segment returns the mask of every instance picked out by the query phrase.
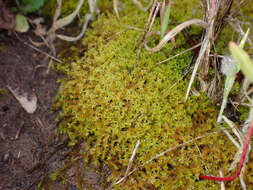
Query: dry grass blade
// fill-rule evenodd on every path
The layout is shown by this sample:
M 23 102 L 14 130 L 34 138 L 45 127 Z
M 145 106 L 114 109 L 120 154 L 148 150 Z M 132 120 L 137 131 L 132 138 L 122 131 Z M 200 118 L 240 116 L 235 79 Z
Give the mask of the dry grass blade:
M 155 13 L 153 12 L 156 12 L 156 8 L 158 4 L 157 0 L 152 1 L 153 3 L 153 5 L 150 11 L 150 13 L 146 24 L 145 29 L 142 34 L 137 41 L 137 44 L 135 49 L 139 48 L 138 49 L 137 54 L 137 62 L 136 67 L 139 63 L 139 60 L 141 51 L 144 45 L 143 41 L 147 40 L 146 39 L 146 36 L 148 32 L 150 29 L 149 25 L 150 26 L 152 21 L 152 17 L 153 18 Z
M 250 0 L 244 0 L 240 1 L 239 5 L 234 9 L 231 15 L 233 18 L 237 16 L 242 8 L 248 4 Z
M 221 182 L 220 186 L 221 184 L 221 188 L 219 189 L 224 190 L 225 190 L 225 183 L 223 182 Z M 224 177 L 222 170 L 219 170 L 219 173 L 220 177 Z
M 160 12 L 160 18 L 161 16 L 160 24 L 160 28 L 161 34 L 160 38 L 162 39 L 164 36 L 167 30 L 170 17 L 171 8 L 172 0 L 171 0 L 168 5 L 167 7 L 166 5 L 166 9 L 165 9 L 164 4 L 162 4 Z M 163 10 L 164 8 L 165 10 Z
M 202 160 L 203 162 L 204 160 L 204 158 L 198 145 L 194 140 L 194 142 L 195 146 Z M 205 169 L 209 174 L 210 171 L 206 165 L 206 164 L 203 163 L 202 165 L 203 165 Z
M 242 174 L 244 170 L 245 166 L 244 164 L 242 171 L 242 172 L 239 176 L 239 181 L 240 179 L 241 186 L 243 190 L 247 190 L 247 188 L 243 178 L 243 174 Z
M 202 81 L 201 86 L 201 90 L 206 92 L 210 95 L 211 95 L 218 89 L 214 83 L 218 81 L 212 80 L 211 84 L 212 86 L 212 91 L 208 90 L 210 89 L 204 87 L 210 86 L 210 82 L 207 81 L 207 76 L 209 72 L 210 62 L 209 58 L 210 56 L 210 52 L 221 31 L 228 22 L 227 21 L 228 16 L 229 18 L 231 8 L 233 4 L 234 0 L 206 0 L 205 3 L 205 10 L 204 21 L 209 24 L 208 25 L 202 38 L 204 40 L 203 41 L 199 55 L 195 64 L 195 65 L 192 76 L 189 83 L 185 99 L 186 102 L 190 92 L 191 86 L 195 78 L 198 68 L 200 68 L 200 73 L 199 77 Z
M 237 165 L 240 160 L 241 155 L 243 150 L 243 146 L 245 138 L 241 132 L 237 128 L 232 121 L 230 121 L 227 117 L 223 116 L 222 115 L 222 119 L 227 123 L 239 140 L 239 143 L 237 143 L 231 135 L 230 135 L 228 131 L 224 131 L 227 135 L 228 137 L 238 149 L 237 153 L 235 154 L 234 159 L 229 169 L 229 170 L 233 170 Z M 236 144 L 234 143 L 236 142 Z
M 202 59 L 203 55 L 204 55 L 209 43 L 208 36 L 209 36 L 209 32 L 208 32 L 203 42 L 200 50 L 199 55 L 196 61 L 192 75 L 189 83 L 185 99 L 185 103 L 189 95 L 190 91 L 192 85 L 197 72 L 197 70 Z
M 65 26 L 71 23 L 78 13 L 80 9 L 84 2 L 84 0 L 80 0 L 77 7 L 75 11 L 69 15 L 61 19 L 57 20 L 53 23 L 53 27 L 52 25 L 53 30 L 56 30 Z
M 218 37 L 219 35 L 222 30 L 226 25 L 227 24 L 226 19 L 230 13 L 231 8 L 233 4 L 234 0 L 218 0 L 218 4 L 219 2 L 217 9 L 219 8 L 221 9 L 216 11 L 218 12 L 215 14 L 216 18 L 214 29 L 214 42 Z
M 113 7 L 115 12 L 118 19 L 121 17 L 119 17 L 118 4 L 118 0 L 113 0 Z
M 150 23 L 149 28 L 147 32 L 146 34 L 145 32 L 145 36 L 143 44 L 148 49 L 147 45 L 146 45 L 148 37 L 152 36 L 153 35 L 159 35 L 160 33 L 160 31 L 153 31 L 151 32 L 152 27 L 155 20 L 157 14 L 160 9 L 160 3 L 157 3 L 155 11 L 152 17 L 152 19 Z
M 92 15 L 90 14 L 86 14 L 85 16 L 85 20 L 81 33 L 76 37 L 71 37 L 63 35 L 56 34 L 58 35 L 55 36 L 63 40 L 70 42 L 77 41 L 82 38 L 82 37 L 86 31 L 89 23 L 92 19 Z
M 229 169 L 230 171 L 236 168 L 238 163 L 240 162 L 240 159 L 243 152 L 243 147 L 245 142 L 245 138 L 241 131 L 234 125 L 234 123 L 224 116 L 223 115 L 223 120 L 229 125 L 233 132 L 237 137 L 238 138 L 240 143 L 240 148 L 239 146 L 238 150 L 235 155 L 232 163 L 231 164 Z M 239 177 L 241 185 L 243 190 L 245 190 L 247 189 L 245 183 L 243 179 L 243 177 L 242 173 L 241 173 Z M 246 157 L 244 164 L 243 169 L 242 167 L 242 172 L 243 172 L 245 168 L 245 165 L 248 159 Z M 250 146 L 248 151 L 247 155 L 250 151 Z
M 133 151 L 131 158 L 130 158 L 128 166 L 125 174 L 124 177 L 119 180 L 115 183 L 115 185 L 120 183 L 124 181 L 125 181 L 128 176 L 130 170 L 132 166 L 136 153 L 140 143 L 140 141 L 138 140 Z
M 215 52 L 214 55 L 211 55 L 209 53 L 210 58 L 212 56 L 213 58 L 212 60 L 213 64 L 212 62 L 213 68 L 215 73 L 213 79 L 211 81 L 209 86 L 207 90 L 207 96 L 211 98 L 212 100 L 217 101 L 220 99 L 221 95 L 221 77 L 218 69 L 219 63 L 219 59 L 218 61 L 219 54 L 218 56 Z
M 159 65 L 166 62 L 179 56 L 192 50 L 197 48 L 197 47 L 201 46 L 202 43 L 200 43 L 196 45 L 181 52 L 175 55 L 170 57 L 167 59 L 157 63 L 156 65 Z
M 234 156 L 233 161 L 230 165 L 229 169 L 227 170 L 231 171 L 236 168 L 238 163 L 239 163 L 242 153 L 243 150 L 242 149 L 241 147 L 240 150 L 239 148 Z
M 154 2 L 152 8 L 151 8 L 149 16 L 146 24 L 145 29 L 142 34 L 137 41 L 137 44 L 135 49 L 137 49 L 139 47 L 140 50 L 142 47 L 142 45 L 140 45 L 143 40 L 144 40 L 145 36 L 148 31 L 148 27 L 150 24 L 153 14 L 153 13 L 155 9 L 157 4 L 157 0 L 154 0 Z
M 149 50 L 150 53 L 152 53 L 160 51 L 165 45 L 168 41 L 169 41 L 180 32 L 185 28 L 191 25 L 198 25 L 204 27 L 202 28 L 207 28 L 208 26 L 208 24 L 202 20 L 198 19 L 194 19 L 187 21 L 177 26 L 173 29 L 167 33 L 157 46 Z
M 88 0 L 89 9 L 93 19 L 94 19 L 96 15 L 99 15 L 100 11 L 97 5 L 97 0 Z
M 147 11 L 152 4 L 153 0 L 150 0 L 150 2 L 147 6 L 147 7 L 144 8 L 141 3 L 137 0 L 132 0 L 133 3 L 141 10 L 145 12 L 146 11 Z
M 241 146 L 234 138 L 225 128 L 221 127 L 220 127 L 227 136 L 232 143 L 238 148 L 236 149 L 240 149 L 241 147 Z
M 222 116 L 223 120 L 227 123 L 232 130 L 233 132 L 237 137 L 238 138 L 241 145 L 242 146 L 244 144 L 245 138 L 241 131 L 237 128 L 235 124 L 225 116 Z
M 160 3 L 157 3 L 155 11 L 152 17 L 152 18 L 151 22 L 149 26 L 148 32 L 150 32 L 154 22 L 157 14 L 158 14 L 158 12 L 160 9 Z M 146 38 L 147 38 L 147 37 L 146 36 Z
M 195 64 L 194 68 L 188 87 L 185 98 L 185 103 L 189 95 L 191 88 L 192 85 L 198 69 L 199 65 L 202 63 L 203 66 L 202 71 L 205 76 L 208 72 L 209 64 L 209 57 L 211 46 L 211 40 L 213 40 L 213 36 L 215 20 L 216 16 L 218 12 L 219 6 L 221 1 L 219 0 L 216 3 L 216 0 L 212 0 L 212 2 L 207 2 L 207 8 L 208 12 L 206 14 L 208 24 L 201 48 L 197 59 Z M 203 64 L 204 62 L 204 66 Z
M 53 20 L 53 23 L 55 23 L 59 17 L 61 13 L 62 4 L 62 0 L 57 0 L 57 4 L 58 4 L 57 8 L 56 8 Z
M 229 19 L 229 21 L 228 21 L 230 25 L 234 30 L 234 31 L 238 32 L 241 38 L 244 36 L 245 36 L 246 33 L 244 32 L 240 22 L 239 20 L 235 18 L 236 19 Z M 253 47 L 253 43 L 251 39 L 249 38 L 246 39 L 248 43 L 251 47 L 252 49 Z M 249 28 L 253 27 L 251 26 L 253 25 L 249 23 Z

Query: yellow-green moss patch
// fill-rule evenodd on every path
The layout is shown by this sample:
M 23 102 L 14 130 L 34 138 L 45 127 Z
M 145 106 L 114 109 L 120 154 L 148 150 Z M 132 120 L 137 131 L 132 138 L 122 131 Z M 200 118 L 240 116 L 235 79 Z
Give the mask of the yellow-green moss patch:
M 154 64 L 166 58 L 163 53 L 170 48 L 170 43 L 161 53 L 149 54 L 145 49 L 141 53 L 140 64 L 136 68 L 137 56 L 134 51 L 140 31 L 128 30 L 117 35 L 115 34 L 126 28 L 127 25 L 144 28 L 149 13 L 141 12 L 132 7 L 127 7 L 119 22 L 114 15 L 107 13 L 103 14 L 92 26 L 92 30 L 88 30 L 86 37 L 82 43 L 87 45 L 89 50 L 82 59 L 72 62 L 67 68 L 61 65 L 67 74 L 67 78 L 62 81 L 61 91 L 58 97 L 57 105 L 62 108 L 60 128 L 70 136 L 72 145 L 81 138 L 85 138 L 87 145 L 87 154 L 85 158 L 86 163 L 94 163 L 98 165 L 102 162 L 108 165 L 112 172 L 108 180 L 112 182 L 119 178 L 123 177 L 136 142 L 140 139 L 140 145 L 134 160 L 134 166 L 140 165 L 154 156 L 168 148 L 217 129 L 216 123 L 217 111 L 214 105 L 202 94 L 198 97 L 192 95 L 188 101 L 184 104 L 184 98 L 187 87 L 188 81 L 181 81 L 168 93 L 168 89 L 182 77 L 182 70 L 189 62 L 189 53 L 158 66 Z M 135 187 L 145 189 L 156 187 L 160 189 L 220 189 L 219 183 L 204 180 L 198 181 L 198 175 L 207 173 L 217 175 L 220 168 L 227 172 L 236 150 L 229 140 L 222 133 L 208 137 L 171 152 L 150 163 L 129 177 L 127 181 L 114 188 L 117 189 L 131 189 Z M 240 186 L 237 179 L 226 186 L 237 190 Z M 177 53 L 183 49 L 177 49 L 173 54 Z M 184 40 L 176 39 L 180 42 Z

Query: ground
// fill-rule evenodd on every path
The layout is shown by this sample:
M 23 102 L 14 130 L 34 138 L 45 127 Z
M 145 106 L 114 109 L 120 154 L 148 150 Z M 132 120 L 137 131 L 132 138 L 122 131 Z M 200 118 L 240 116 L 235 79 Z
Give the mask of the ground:
M 0 190 L 29 190 L 36 189 L 37 185 L 42 181 L 46 182 L 50 185 L 50 178 L 47 178 L 52 172 L 64 166 L 64 161 L 70 158 L 70 153 L 73 152 L 73 148 L 68 148 L 67 143 L 67 137 L 59 134 L 55 120 L 58 111 L 51 111 L 53 103 L 59 87 L 57 80 L 61 75 L 53 71 L 46 75 L 46 67 L 38 67 L 47 64 L 44 55 L 25 45 L 23 41 L 29 42 L 29 38 L 39 40 L 31 33 L 23 35 L 5 32 L 3 30 L 0 34 L 0 66 L 1 70 L 0 75 L 0 175 Z M 8 89 L 7 85 L 15 89 L 18 88 L 21 92 L 25 92 L 29 93 L 34 92 L 38 99 L 37 111 L 33 114 L 29 114 L 23 109 L 19 103 Z M 53 182 L 54 189 L 62 189 L 63 187 L 70 187 L 76 190 L 76 181 L 75 177 L 76 167 L 83 161 L 76 161 L 75 166 L 69 165 L 66 176 L 71 176 L 64 186 L 61 182 Z M 89 172 L 81 170 L 82 176 L 87 180 L 87 184 L 97 184 L 99 179 L 99 175 L 93 172 Z M 83 146 L 81 143 L 80 148 Z

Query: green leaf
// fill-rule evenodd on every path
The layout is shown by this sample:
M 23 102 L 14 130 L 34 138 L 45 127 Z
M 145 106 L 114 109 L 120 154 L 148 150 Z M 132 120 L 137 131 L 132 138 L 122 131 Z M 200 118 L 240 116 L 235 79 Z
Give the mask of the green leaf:
M 45 0 L 22 0 L 21 6 L 22 4 L 21 9 L 22 11 L 25 15 L 31 13 L 38 11 L 44 4 Z
M 167 7 L 164 15 L 162 19 L 161 30 L 161 35 L 160 38 L 161 36 L 161 40 L 164 36 L 168 27 L 168 24 L 170 16 L 171 2 L 171 0 Z
M 230 42 L 229 45 L 229 49 L 231 53 L 234 58 L 240 65 L 240 67 L 245 76 L 249 81 L 253 82 L 253 64 L 248 54 L 234 43 L 235 42 Z
M 246 32 L 241 41 L 239 45 L 240 48 L 244 48 L 245 43 L 249 34 L 249 27 L 247 31 L 248 32 Z
M 240 58 L 239 54 L 240 54 L 238 50 L 242 51 L 243 52 L 242 48 L 244 47 L 245 43 L 249 33 L 249 29 L 248 29 L 240 43 L 239 48 L 235 43 L 231 42 L 230 41 L 229 48 L 230 48 L 230 44 L 235 44 L 231 46 L 233 47 L 232 48 L 233 49 L 234 45 L 236 49 L 233 50 L 234 53 L 235 54 L 232 53 L 231 49 L 230 50 L 232 55 L 234 58 L 234 60 L 228 57 L 224 57 L 222 67 L 222 72 L 227 76 L 226 78 L 224 92 L 223 99 L 221 107 L 217 121 L 218 123 L 221 122 L 222 118 L 222 115 L 227 103 L 227 99 L 234 83 L 236 76 L 236 75 L 239 71 L 241 68 L 243 70 Z M 252 75 L 253 73 L 252 71 L 248 70 L 250 68 L 243 68 L 245 69 Z M 236 59 L 234 55 L 236 55 L 237 57 Z
M 25 16 L 20 14 L 17 14 L 15 20 L 15 30 L 18 32 L 23 33 L 28 31 L 29 29 L 29 25 Z
M 226 107 L 229 94 L 233 86 L 235 79 L 236 75 L 232 75 L 234 76 L 228 76 L 226 77 L 224 91 L 222 103 L 219 114 L 217 121 L 218 123 L 221 122 L 222 118 L 222 113 L 223 115 L 224 110 Z

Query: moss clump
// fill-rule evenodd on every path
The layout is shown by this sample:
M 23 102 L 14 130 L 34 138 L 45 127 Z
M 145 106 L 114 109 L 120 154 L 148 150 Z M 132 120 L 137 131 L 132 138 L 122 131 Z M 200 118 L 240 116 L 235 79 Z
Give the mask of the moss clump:
M 166 64 L 155 66 L 155 63 L 165 59 L 164 52 L 150 54 L 144 50 L 141 55 L 140 64 L 136 67 L 137 58 L 135 48 L 140 32 L 132 30 L 128 30 L 118 35 L 114 35 L 125 28 L 124 24 L 144 28 L 149 13 L 141 12 L 127 5 L 125 15 L 121 15 L 120 23 L 111 13 L 103 14 L 92 26 L 93 30 L 88 30 L 87 37 L 83 42 L 89 49 L 83 58 L 72 62 L 70 66 L 61 66 L 67 74 L 67 78 L 62 81 L 61 91 L 58 97 L 57 106 L 62 108 L 60 128 L 69 135 L 73 145 L 81 138 L 85 139 L 87 144 L 87 155 L 85 155 L 85 162 L 98 164 L 103 163 L 109 166 L 112 172 L 108 180 L 112 182 L 124 175 L 135 144 L 140 139 L 140 145 L 134 161 L 134 166 L 140 165 L 154 156 L 168 148 L 209 132 L 215 130 L 217 111 L 214 105 L 202 93 L 199 97 L 193 96 L 184 104 L 184 98 L 187 87 L 188 81 L 182 81 L 168 93 L 168 89 L 182 77 L 182 70 L 189 61 L 189 54 L 172 60 Z M 148 188 L 169 189 L 220 189 L 219 184 L 207 180 L 199 181 L 198 176 L 202 173 L 218 174 L 220 168 L 227 172 L 236 150 L 229 140 L 222 134 L 217 134 L 171 152 L 150 163 L 134 173 L 126 182 L 114 189 Z M 240 186 L 237 179 L 226 186 L 237 190 Z M 163 51 L 168 50 L 171 45 L 169 44 Z M 177 54 L 180 49 L 172 53 Z
M 57 0 L 46 0 L 45 3 L 45 5 L 42 10 L 42 14 L 46 19 L 51 21 L 53 18 L 55 10 L 57 6 Z M 79 2 L 79 0 L 66 0 L 62 2 L 61 17 L 64 17 L 72 13 L 76 8 Z M 112 1 L 108 0 L 104 0 L 102 1 L 98 1 L 98 6 L 101 11 L 108 10 L 109 7 L 112 11 L 113 10 Z M 84 17 L 86 13 L 89 13 L 89 10 L 88 1 L 86 0 L 83 5 L 79 12 L 79 14 L 80 18 L 84 18 Z

